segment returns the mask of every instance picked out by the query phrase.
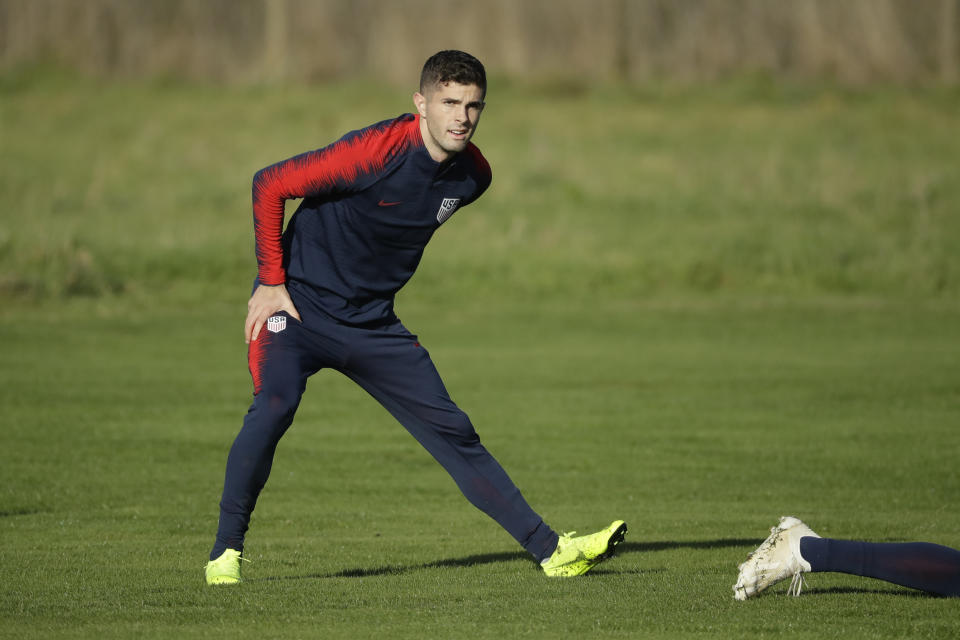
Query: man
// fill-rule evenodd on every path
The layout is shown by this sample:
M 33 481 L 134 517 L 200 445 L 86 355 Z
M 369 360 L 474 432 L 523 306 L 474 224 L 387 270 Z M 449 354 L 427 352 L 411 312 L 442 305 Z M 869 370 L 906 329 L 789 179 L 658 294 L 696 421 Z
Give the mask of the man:
M 378 400 L 448 471 L 468 500 L 503 526 L 538 561 L 548 576 L 579 576 L 610 555 L 626 534 L 626 525 L 618 520 L 596 534 L 578 537 L 557 535 L 530 507 L 500 465 L 483 447 L 468 417 L 451 400 L 427 352 L 393 313 L 394 296 L 413 274 L 430 237 L 455 211 L 477 199 L 491 183 L 491 170 L 479 150 L 470 142 L 485 104 L 486 80 L 483 64 L 467 53 L 443 50 L 426 60 L 413 101 L 418 111 L 350 133 L 325 148 L 300 155 L 261 170 L 253 178 L 253 203 L 258 275 L 244 324 L 255 397 L 228 457 L 218 531 L 206 570 L 207 584 L 240 583 L 243 542 L 258 495 L 267 480 L 278 441 L 290 425 L 309 376 L 326 366 L 344 373 Z M 283 233 L 284 201 L 305 198 Z
M 756 596 L 768 588 L 788 578 L 792 578 L 787 594 L 799 596 L 804 582 L 802 574 L 809 572 L 835 572 L 873 578 L 942 596 L 960 597 L 960 551 L 940 545 L 924 542 L 892 543 L 879 543 L 823 538 L 816 534 L 803 522 L 793 516 L 784 516 L 772 530 L 770 536 L 740 565 L 737 583 L 733 586 L 735 599 L 742 600 Z

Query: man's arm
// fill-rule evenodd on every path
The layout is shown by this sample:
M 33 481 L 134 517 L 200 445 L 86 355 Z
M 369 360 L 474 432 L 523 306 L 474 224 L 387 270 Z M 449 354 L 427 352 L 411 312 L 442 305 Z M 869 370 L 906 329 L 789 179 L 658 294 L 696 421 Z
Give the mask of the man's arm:
M 413 117 L 408 115 L 352 132 L 327 147 L 298 155 L 258 171 L 253 180 L 253 209 L 259 282 L 270 286 L 285 284 L 286 276 L 283 265 L 282 238 L 285 200 L 292 199 L 349 193 L 363 190 L 372 184 L 390 161 L 409 145 L 417 132 Z
M 349 186 L 338 180 L 337 171 L 343 172 L 344 160 L 338 156 L 336 144 L 323 149 L 302 154 L 258 171 L 253 179 L 253 213 L 259 283 L 249 301 L 244 333 L 246 343 L 256 340 L 266 320 L 279 311 L 285 311 L 298 321 L 302 320 L 286 288 L 286 275 L 283 263 L 282 235 L 286 200 L 334 193 L 336 189 L 344 190 Z
M 325 150 L 303 154 L 256 172 L 253 182 L 253 212 L 259 284 L 254 291 L 249 301 L 244 331 L 246 344 L 256 340 L 266 320 L 281 310 L 300 321 L 301 317 L 285 287 L 286 276 L 283 264 L 282 234 L 286 200 L 319 195 L 331 189 L 332 181 L 326 177 L 322 154 Z
M 255 340 L 266 319 L 282 309 L 300 321 L 299 315 L 286 289 L 286 274 L 283 264 L 282 234 L 286 200 L 347 193 L 361 191 L 374 182 L 387 164 L 415 139 L 414 116 L 402 116 L 349 134 L 325 148 L 301 154 L 258 171 L 254 177 L 252 189 L 253 211 L 259 285 L 249 301 L 245 332 L 246 341 Z
M 252 191 L 254 226 L 259 282 L 264 285 L 273 286 L 286 284 L 286 276 L 283 264 L 282 235 L 286 200 L 322 195 L 332 191 L 334 182 L 330 174 L 329 162 L 324 162 L 324 156 L 328 154 L 327 148 L 316 151 L 305 153 L 265 168 L 256 173 L 253 180 Z

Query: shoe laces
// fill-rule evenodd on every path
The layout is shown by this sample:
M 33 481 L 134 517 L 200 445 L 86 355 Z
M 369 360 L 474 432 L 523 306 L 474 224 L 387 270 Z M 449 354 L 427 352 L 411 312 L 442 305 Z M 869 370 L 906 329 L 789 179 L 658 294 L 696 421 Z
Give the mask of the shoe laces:
M 560 548 L 561 544 L 565 547 L 569 547 L 580 548 L 575 538 L 576 531 L 569 531 L 571 532 L 566 532 L 559 536 L 558 544 L 558 548 Z
M 798 596 L 800 595 L 802 587 L 807 585 L 802 573 L 799 569 L 794 574 L 789 587 L 787 591 L 787 595 Z
M 241 554 L 238 559 L 242 562 L 252 563 L 253 561 L 247 558 Z M 210 561 L 204 566 L 206 567 L 211 563 L 214 561 Z

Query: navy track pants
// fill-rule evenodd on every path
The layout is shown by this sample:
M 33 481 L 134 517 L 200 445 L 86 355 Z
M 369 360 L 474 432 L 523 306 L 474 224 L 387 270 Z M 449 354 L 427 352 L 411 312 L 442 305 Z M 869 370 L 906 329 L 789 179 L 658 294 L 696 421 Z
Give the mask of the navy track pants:
M 265 325 L 249 350 L 250 369 L 254 384 L 254 399 L 228 456 L 217 537 L 210 557 L 215 560 L 227 547 L 240 550 L 258 497 L 269 476 L 277 444 L 293 420 L 308 378 L 322 368 L 331 368 L 344 373 L 379 401 L 447 471 L 468 500 L 495 520 L 539 561 L 550 555 L 556 546 L 557 535 L 528 504 L 499 463 L 486 451 L 467 415 L 453 403 L 425 348 L 399 321 L 375 328 L 361 328 L 323 321 L 305 325 L 281 311 Z
M 801 537 L 800 546 L 801 555 L 811 564 L 812 572 L 838 572 L 877 579 L 943 596 L 960 597 L 960 550 L 928 542 L 878 543 L 823 538 Z

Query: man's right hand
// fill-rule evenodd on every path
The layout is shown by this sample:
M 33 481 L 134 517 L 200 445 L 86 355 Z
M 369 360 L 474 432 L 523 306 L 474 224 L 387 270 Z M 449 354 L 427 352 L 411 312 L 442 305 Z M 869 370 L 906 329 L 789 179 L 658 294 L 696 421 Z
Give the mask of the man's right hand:
M 279 311 L 285 311 L 292 317 L 302 322 L 301 318 L 291 298 L 284 285 L 269 286 L 260 284 L 254 291 L 248 303 L 248 312 L 245 324 L 245 340 L 247 344 L 256 339 L 267 319 Z

